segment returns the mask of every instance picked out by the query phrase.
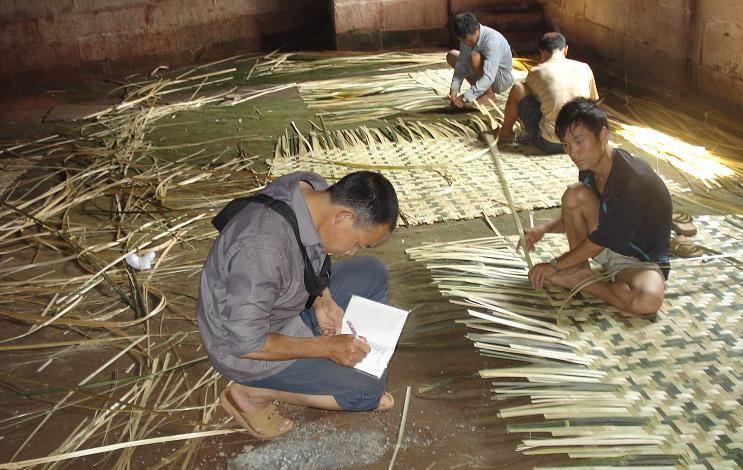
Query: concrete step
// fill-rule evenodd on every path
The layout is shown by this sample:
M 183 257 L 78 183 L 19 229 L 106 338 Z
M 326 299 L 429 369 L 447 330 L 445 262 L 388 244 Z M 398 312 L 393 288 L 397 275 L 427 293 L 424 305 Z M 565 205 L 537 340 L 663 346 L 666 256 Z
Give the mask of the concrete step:
M 493 28 L 499 31 L 522 31 L 538 29 L 544 29 L 546 26 L 542 10 L 535 7 L 523 10 L 515 11 L 489 10 L 473 12 L 480 23 Z
M 450 5 L 450 13 L 454 15 L 468 11 L 473 13 L 477 16 L 477 11 L 497 10 L 504 11 L 512 11 L 525 10 L 533 8 L 540 8 L 539 4 L 537 0 L 451 0 Z

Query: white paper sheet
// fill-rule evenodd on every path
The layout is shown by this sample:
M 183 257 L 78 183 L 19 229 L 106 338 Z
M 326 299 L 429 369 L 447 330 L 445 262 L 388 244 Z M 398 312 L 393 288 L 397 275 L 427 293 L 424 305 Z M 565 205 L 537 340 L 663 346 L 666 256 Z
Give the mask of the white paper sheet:
M 372 349 L 363 360 L 353 367 L 379 378 L 383 374 L 393 354 L 409 312 L 357 296 L 353 296 L 344 314 L 341 334 L 353 334 L 348 324 L 349 320 L 354 327 L 358 336 L 364 337 Z

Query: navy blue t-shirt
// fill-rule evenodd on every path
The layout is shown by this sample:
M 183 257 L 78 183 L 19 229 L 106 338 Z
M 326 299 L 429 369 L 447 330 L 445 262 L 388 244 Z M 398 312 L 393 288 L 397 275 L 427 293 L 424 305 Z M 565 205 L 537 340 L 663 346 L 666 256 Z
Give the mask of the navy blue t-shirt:
M 670 193 L 662 180 L 645 161 L 634 157 L 624 150 L 614 148 L 612 165 L 603 194 L 598 193 L 595 182 L 595 174 L 591 171 L 579 171 L 579 181 L 595 191 L 599 201 L 599 216 L 597 229 L 588 235 L 588 239 L 594 243 L 623 255 L 658 263 L 667 280 L 670 269 L 668 254 L 670 241 L 672 210 Z

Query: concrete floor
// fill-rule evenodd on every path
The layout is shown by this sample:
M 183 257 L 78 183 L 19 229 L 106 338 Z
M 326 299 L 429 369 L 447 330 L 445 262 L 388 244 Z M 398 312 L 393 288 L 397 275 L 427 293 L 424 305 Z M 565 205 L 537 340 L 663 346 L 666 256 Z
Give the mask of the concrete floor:
M 396 468 L 415 469 L 482 468 L 526 470 L 537 465 L 565 463 L 567 459 L 561 456 L 528 457 L 514 451 L 522 436 L 507 434 L 505 423 L 497 418 L 498 403 L 492 402 L 488 382 L 476 377 L 479 369 L 509 365 L 506 361 L 480 357 L 465 336 L 465 329 L 452 321 L 465 315 L 462 310 L 448 303 L 430 283 L 429 274 L 423 266 L 409 261 L 404 252 L 406 248 L 426 243 L 486 236 L 492 232 L 482 220 L 473 220 L 424 226 L 399 228 L 387 242 L 367 252 L 381 258 L 390 269 L 390 304 L 412 310 L 389 370 L 389 388 L 397 402 L 394 409 L 384 414 L 328 412 L 287 407 L 281 408 L 297 421 L 297 429 L 285 438 L 272 442 L 259 442 L 240 434 L 206 439 L 196 460 L 198 468 L 297 468 L 300 450 L 314 463 L 302 468 L 387 468 L 397 436 L 406 386 L 412 388 L 406 428 Z M 175 141 L 246 133 L 267 139 L 246 144 L 251 154 L 272 155 L 272 141 L 293 121 L 304 127 L 303 120 L 312 116 L 293 89 L 256 99 L 251 104 L 262 111 L 264 119 L 247 119 L 245 108 L 202 109 L 176 118 L 197 123 L 183 126 L 191 132 L 186 136 L 172 135 L 172 130 L 153 133 L 153 140 Z M 75 126 L 65 119 L 76 114 L 74 106 L 90 107 L 105 104 L 101 99 L 108 84 L 87 84 L 56 93 L 41 92 L 31 96 L 6 98 L 0 104 L 0 140 L 44 137 L 52 133 L 67 132 Z M 23 390 L 32 381 L 50 384 L 66 383 L 65 376 L 91 356 L 83 354 L 67 358 L 41 377 L 33 372 L 34 368 L 22 365 L 29 357 L 16 353 L 4 361 L 5 380 Z M 0 442 L 0 460 L 4 461 L 31 429 L 31 423 L 6 429 Z M 176 443 L 139 448 L 136 463 L 145 469 L 180 446 Z M 4 393 L 2 418 L 34 408 L 34 403 Z M 51 451 L 56 434 L 73 425 L 72 421 L 57 428 L 46 428 L 40 445 L 29 452 L 35 456 Z M 500 216 L 493 221 L 504 234 L 515 233 L 511 216 Z M 24 329 L 19 325 L 0 320 L 5 336 Z M 56 329 L 43 333 L 40 339 L 51 341 L 63 334 Z M 96 458 L 73 460 L 69 468 L 96 463 Z M 555 209 L 535 212 L 536 221 L 554 216 Z M 187 372 L 196 377 L 205 370 L 203 364 Z M 210 246 L 204 245 L 197 248 L 204 257 Z M 182 432 L 175 423 L 170 432 Z M 43 121 L 53 112 L 57 119 Z M 225 414 L 218 414 L 216 420 L 225 420 Z

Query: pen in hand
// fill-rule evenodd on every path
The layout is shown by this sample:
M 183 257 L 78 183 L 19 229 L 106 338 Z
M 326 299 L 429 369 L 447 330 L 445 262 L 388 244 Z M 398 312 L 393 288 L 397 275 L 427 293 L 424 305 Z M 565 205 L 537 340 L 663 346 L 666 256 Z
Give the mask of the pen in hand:
M 350 329 L 353 335 L 358 337 L 357 331 L 355 329 L 353 325 L 350 320 L 347 320 L 346 322 Z

